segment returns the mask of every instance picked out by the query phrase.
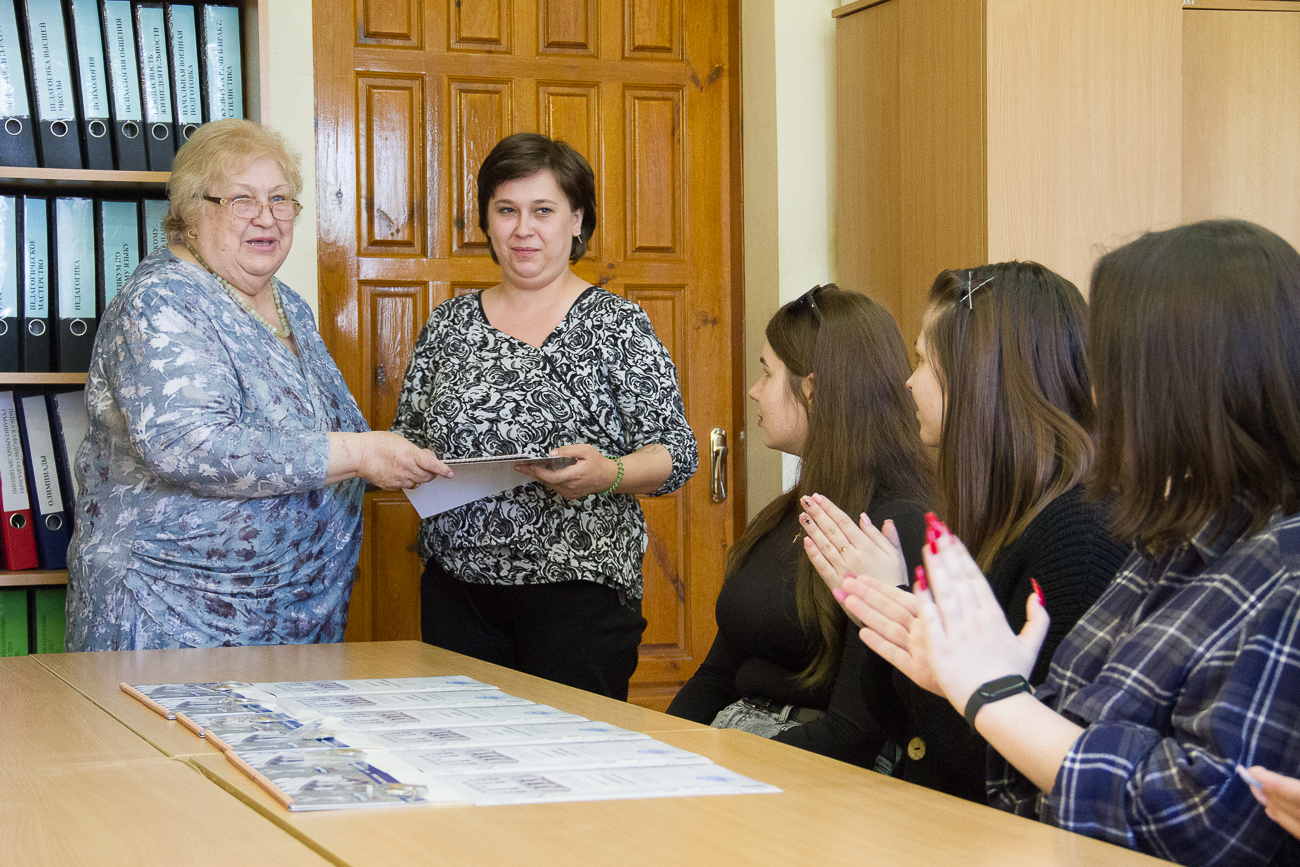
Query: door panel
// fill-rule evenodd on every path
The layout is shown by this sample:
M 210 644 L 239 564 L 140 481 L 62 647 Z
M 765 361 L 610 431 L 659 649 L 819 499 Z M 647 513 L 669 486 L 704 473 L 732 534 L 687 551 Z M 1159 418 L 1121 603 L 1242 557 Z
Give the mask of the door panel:
M 744 467 L 728 467 L 729 500 L 715 504 L 709 495 L 708 432 L 719 426 L 738 438 L 744 387 L 732 362 L 740 342 L 738 127 L 736 0 L 699 0 L 687 14 L 679 0 L 457 0 L 427 4 L 373 0 L 316 0 L 313 10 L 316 70 L 321 331 L 373 428 L 390 425 L 405 367 L 419 330 L 437 302 L 495 284 L 500 277 L 477 225 L 475 173 L 498 139 L 517 130 L 537 130 L 581 149 L 595 171 L 600 218 L 587 257 L 574 268 L 584 278 L 641 305 L 676 363 L 689 419 L 701 447 L 701 470 L 679 493 L 642 500 L 651 535 L 644 562 L 646 630 L 632 700 L 662 708 L 708 650 L 714 633 L 713 608 L 726 551 L 744 514 L 743 496 L 734 495 Z M 362 562 L 348 630 L 349 640 L 419 638 L 418 563 L 414 554 L 415 514 L 400 493 L 368 494 Z

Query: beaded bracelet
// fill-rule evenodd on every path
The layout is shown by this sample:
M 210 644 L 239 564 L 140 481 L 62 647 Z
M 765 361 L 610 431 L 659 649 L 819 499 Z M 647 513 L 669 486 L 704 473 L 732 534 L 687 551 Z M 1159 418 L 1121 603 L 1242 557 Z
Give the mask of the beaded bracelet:
M 624 467 L 621 457 L 606 456 L 610 459 L 615 460 L 617 467 L 617 476 L 614 482 L 610 487 L 603 491 L 599 492 L 599 496 L 606 496 L 612 494 L 620 485 L 624 477 Z

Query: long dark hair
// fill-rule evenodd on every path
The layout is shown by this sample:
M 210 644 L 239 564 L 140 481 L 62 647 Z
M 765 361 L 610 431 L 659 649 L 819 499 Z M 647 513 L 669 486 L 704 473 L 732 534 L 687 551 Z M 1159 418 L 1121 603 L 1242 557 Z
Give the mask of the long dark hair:
M 817 492 L 829 497 L 849 515 L 860 515 L 878 492 L 924 504 L 930 503 L 930 462 L 915 425 L 914 407 L 904 384 L 909 374 L 908 356 L 898 325 L 888 311 L 866 296 L 828 283 L 781 307 L 766 326 L 766 340 L 788 370 L 788 387 L 807 413 L 808 425 L 799 479 L 792 489 L 769 503 L 751 522 L 728 554 L 726 573 L 728 578 L 740 567 L 757 540 L 775 528 L 801 496 Z M 835 678 L 846 617 L 800 548 L 796 579 L 799 620 L 806 634 L 818 635 L 817 651 L 800 678 L 804 686 L 819 687 Z M 801 381 L 813 374 L 811 399 L 805 397 Z
M 1095 413 L 1087 360 L 1087 307 L 1078 289 L 1066 279 L 1035 262 L 1006 262 L 939 274 L 932 287 L 923 326 L 926 350 L 944 393 L 945 405 L 938 454 L 938 484 L 941 515 L 987 571 L 998 550 L 1016 539 L 1047 504 L 1085 479 L 1094 460 Z
M 1243 220 L 1201 222 L 1147 235 L 1100 258 L 1092 277 L 1092 348 L 1100 422 L 1099 457 L 1093 493 L 1116 493 L 1112 527 L 1121 538 L 1131 539 L 1148 554 L 1158 554 L 1189 539 L 1213 518 L 1215 536 L 1227 529 L 1229 506 L 1236 497 L 1252 515 L 1248 535 L 1260 531 L 1276 511 L 1291 515 L 1300 506 L 1300 253 L 1273 232 Z

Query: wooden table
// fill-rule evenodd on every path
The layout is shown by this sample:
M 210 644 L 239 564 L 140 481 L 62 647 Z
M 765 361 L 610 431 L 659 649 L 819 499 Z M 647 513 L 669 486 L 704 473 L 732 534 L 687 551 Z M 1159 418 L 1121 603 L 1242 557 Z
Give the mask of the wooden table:
M 182 760 L 135 760 L 130 766 L 186 763 L 206 776 L 209 796 L 261 816 L 264 829 L 345 867 L 529 864 L 671 867 L 694 865 L 886 864 L 892 867 L 944 865 L 1119 867 L 1166 863 L 737 731 L 719 731 L 496 667 L 414 642 L 322 646 L 53 655 L 32 658 L 153 749 Z M 224 680 L 269 681 L 463 674 L 498 686 L 509 693 L 649 734 L 662 741 L 707 756 L 724 767 L 784 789 L 781 794 L 746 795 L 491 807 L 418 806 L 302 813 L 285 810 L 201 740 L 121 694 L 116 684 Z M 190 823 L 209 833 L 226 828 L 231 817 L 205 809 L 191 814 Z M 145 782 L 134 796 L 124 780 L 123 801 L 150 800 L 152 790 Z M 164 863 L 137 852 L 129 860 L 134 866 Z M 19 799 L 3 804 L 6 818 L 13 804 L 28 813 L 37 808 Z M 277 863 L 259 854 L 259 863 Z
M 285 834 L 257 812 L 215 787 L 190 765 L 164 755 L 39 663 L 43 657 L 0 658 L 0 862 L 9 867 L 25 865 L 214 865 L 268 863 L 298 867 L 327 867 L 328 863 L 297 838 Z

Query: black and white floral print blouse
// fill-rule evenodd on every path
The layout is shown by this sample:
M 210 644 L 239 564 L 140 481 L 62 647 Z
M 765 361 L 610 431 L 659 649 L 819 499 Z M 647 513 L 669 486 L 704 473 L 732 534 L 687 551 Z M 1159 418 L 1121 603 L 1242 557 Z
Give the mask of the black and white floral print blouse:
M 678 490 L 697 469 L 698 453 L 694 435 L 686 420 L 674 364 L 641 307 L 601 288 L 589 287 L 539 348 L 491 327 L 477 295 L 456 297 L 438 306 L 421 332 L 406 374 L 392 430 L 447 459 L 520 453 L 543 455 L 562 445 L 587 442 L 609 456 L 623 456 L 653 443 L 666 447 L 672 458 L 672 472 L 654 496 Z M 635 495 L 589 496 L 568 500 L 536 481 L 426 519 L 419 530 L 419 553 L 424 562 L 434 556 L 448 573 L 473 584 L 528 584 L 586 580 L 609 585 L 632 600 L 642 595 L 641 561 L 646 547 L 646 525 Z

